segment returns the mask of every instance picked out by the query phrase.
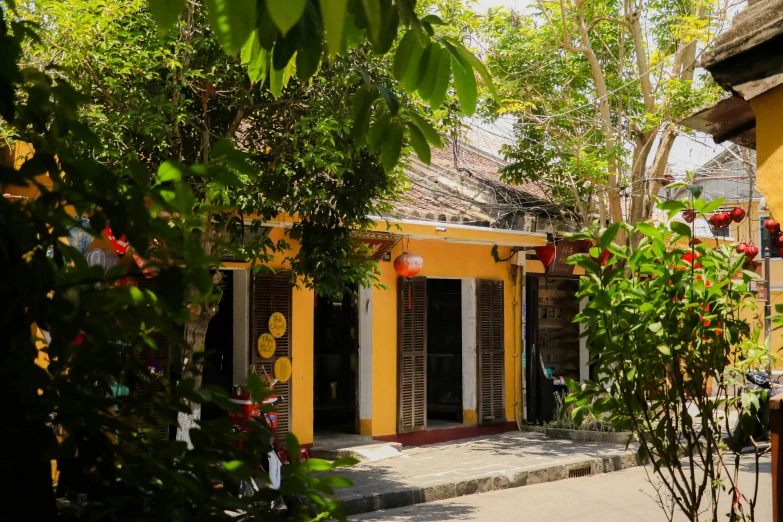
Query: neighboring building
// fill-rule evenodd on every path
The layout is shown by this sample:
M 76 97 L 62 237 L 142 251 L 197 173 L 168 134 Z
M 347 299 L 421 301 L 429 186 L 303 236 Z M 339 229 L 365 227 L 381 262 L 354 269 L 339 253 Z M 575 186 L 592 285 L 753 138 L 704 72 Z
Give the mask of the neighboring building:
M 709 71 L 717 83 L 733 95 L 715 105 L 696 114 L 681 122 L 685 126 L 712 135 L 716 143 L 731 142 L 755 150 L 755 169 L 758 192 L 764 197 L 753 204 L 749 215 L 750 231 L 744 226 L 739 226 L 735 241 L 753 241 L 764 251 L 768 238 L 765 231 L 757 225 L 769 216 L 778 221 L 783 221 L 783 191 L 779 190 L 783 169 L 783 51 L 783 0 L 749 0 L 747 8 L 733 19 L 731 28 L 717 37 L 711 51 L 706 54 L 700 65 Z M 783 263 L 772 248 L 769 278 L 771 289 L 770 293 L 772 305 L 783 304 Z M 772 333 L 773 349 L 780 349 L 782 342 L 780 334 Z

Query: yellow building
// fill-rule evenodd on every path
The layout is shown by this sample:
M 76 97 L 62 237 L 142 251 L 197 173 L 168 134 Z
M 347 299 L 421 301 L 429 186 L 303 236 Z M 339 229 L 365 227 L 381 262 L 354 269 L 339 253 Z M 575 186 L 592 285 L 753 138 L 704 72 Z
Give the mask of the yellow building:
M 716 143 L 732 142 L 743 147 L 755 150 L 755 182 L 764 200 L 752 204 L 751 221 L 753 227 L 747 233 L 745 227 L 740 227 L 737 239 L 741 241 L 753 240 L 757 245 L 761 244 L 763 231 L 759 231 L 759 223 L 768 216 L 779 222 L 783 219 L 783 193 L 779 185 L 783 168 L 783 133 L 781 127 L 783 120 L 783 50 L 783 1 L 779 0 L 750 1 L 748 7 L 733 19 L 731 28 L 716 38 L 711 50 L 703 57 L 701 64 L 731 96 L 683 121 L 683 125 L 712 135 Z M 783 266 L 773 247 L 769 273 L 773 315 L 775 304 L 783 304 Z M 774 349 L 779 350 L 782 344 L 780 335 L 776 332 L 772 337 Z M 783 363 L 777 362 L 777 368 L 783 368 Z

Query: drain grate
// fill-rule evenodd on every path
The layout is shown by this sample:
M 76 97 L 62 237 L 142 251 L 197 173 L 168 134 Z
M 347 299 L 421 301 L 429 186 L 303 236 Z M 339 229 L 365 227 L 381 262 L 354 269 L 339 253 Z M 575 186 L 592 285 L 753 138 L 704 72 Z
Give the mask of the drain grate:
M 569 478 L 577 478 L 592 475 L 592 466 L 585 466 L 587 467 L 574 468 L 569 470 L 568 475 Z

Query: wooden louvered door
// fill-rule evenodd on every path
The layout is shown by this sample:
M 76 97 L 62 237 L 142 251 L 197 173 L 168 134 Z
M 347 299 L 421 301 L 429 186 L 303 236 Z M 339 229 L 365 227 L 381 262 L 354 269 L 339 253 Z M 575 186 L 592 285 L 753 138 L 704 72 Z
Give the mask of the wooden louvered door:
M 398 283 L 398 434 L 426 430 L 426 424 L 427 328 L 427 281 L 425 277 L 405 278 L 400 277 Z
M 274 365 L 278 358 L 283 357 L 291 358 L 291 345 L 293 324 L 291 315 L 292 289 L 289 273 L 255 275 L 252 289 L 251 360 L 251 370 L 262 377 L 265 373 L 274 378 Z M 258 337 L 263 334 L 269 332 L 269 318 L 274 312 L 279 312 L 284 315 L 287 325 L 285 333 L 280 337 L 276 339 L 276 347 L 273 356 L 267 359 L 261 357 L 256 348 Z M 278 408 L 277 430 L 281 444 L 285 439 L 285 434 L 291 430 L 291 378 L 289 382 L 276 382 L 274 389 L 276 394 L 283 398 L 283 402 Z
M 162 376 L 152 382 L 146 382 L 138 380 L 130 392 L 141 396 L 152 393 L 165 392 L 165 387 L 170 383 L 171 375 L 171 344 L 166 336 L 162 332 L 154 331 L 150 336 L 156 345 L 157 349 L 145 345 L 139 350 L 138 359 L 142 365 L 149 367 L 153 366 L 162 372 Z M 156 293 L 158 286 L 158 278 L 147 278 L 140 275 L 136 277 L 138 288 L 142 290 L 149 290 Z M 151 429 L 153 433 L 161 439 L 166 440 L 169 435 L 169 428 L 168 424 L 154 425 L 141 424 L 138 428 Z
M 478 422 L 482 424 L 500 422 L 505 421 L 504 395 L 504 292 L 503 281 L 497 280 L 478 280 L 476 302 L 477 314 L 478 414 Z

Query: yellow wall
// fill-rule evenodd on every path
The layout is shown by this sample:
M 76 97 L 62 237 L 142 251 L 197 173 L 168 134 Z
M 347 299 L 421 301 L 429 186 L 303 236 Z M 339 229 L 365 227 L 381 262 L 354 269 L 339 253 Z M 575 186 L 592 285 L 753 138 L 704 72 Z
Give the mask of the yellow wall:
M 768 208 L 772 210 L 772 215 L 778 220 L 783 219 L 783 193 L 780 189 L 781 173 L 783 173 L 783 132 L 781 132 L 781 122 L 783 122 L 783 84 L 751 100 L 751 104 L 756 116 L 757 183 L 759 191 L 764 194 Z
M 479 278 L 503 280 L 505 297 L 504 310 L 506 420 L 514 420 L 514 376 L 515 366 L 513 354 L 514 347 L 513 310 L 513 281 L 510 276 L 510 267 L 508 262 L 495 263 L 491 255 L 491 246 L 458 244 L 435 241 L 410 240 L 409 250 L 423 257 L 424 266 L 419 275 L 434 278 Z M 379 266 L 381 273 L 380 282 L 388 286 L 388 290 L 375 289 L 373 293 L 373 400 L 371 433 L 376 436 L 396 433 L 397 409 L 397 279 L 392 262 L 381 262 Z M 392 260 L 404 251 L 400 243 L 393 248 L 391 255 Z M 500 247 L 498 252 L 501 259 L 509 257 L 510 247 Z

